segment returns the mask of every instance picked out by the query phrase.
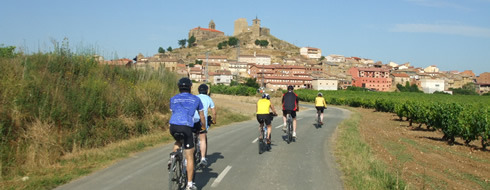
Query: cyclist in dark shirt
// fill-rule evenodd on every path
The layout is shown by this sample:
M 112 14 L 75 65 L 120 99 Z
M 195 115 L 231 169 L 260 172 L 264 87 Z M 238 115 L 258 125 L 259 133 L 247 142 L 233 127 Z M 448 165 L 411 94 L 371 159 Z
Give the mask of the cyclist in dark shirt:
M 293 137 L 296 138 L 296 128 L 297 124 L 296 117 L 296 112 L 299 111 L 299 100 L 297 95 L 293 92 L 294 88 L 291 84 L 288 87 L 288 92 L 284 93 L 282 97 L 283 115 L 283 119 L 284 123 L 283 128 L 282 128 L 285 133 L 286 131 L 286 116 L 288 113 L 292 115 L 293 121 Z
M 194 154 L 193 130 L 194 124 L 193 117 L 196 110 L 198 110 L 201 121 L 202 126 L 204 126 L 205 119 L 204 118 L 204 111 L 203 105 L 201 101 L 197 96 L 190 94 L 192 83 L 190 79 L 184 77 L 179 80 L 178 85 L 180 93 L 176 95 L 170 99 L 170 109 L 172 113 L 169 123 L 170 123 L 170 132 L 176 141 L 174 144 L 173 152 L 176 152 L 179 147 L 183 146 L 179 139 L 176 138 L 176 133 L 181 133 L 185 136 L 183 137 L 184 145 L 184 151 L 185 157 L 187 161 L 188 184 L 186 189 L 194 190 L 198 188 L 193 184 L 194 166 Z

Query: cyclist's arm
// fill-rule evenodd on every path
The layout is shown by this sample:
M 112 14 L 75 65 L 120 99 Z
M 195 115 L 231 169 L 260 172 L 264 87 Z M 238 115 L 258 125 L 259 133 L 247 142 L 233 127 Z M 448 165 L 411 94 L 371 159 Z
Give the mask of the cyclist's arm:
M 217 113 L 216 115 L 217 112 L 216 107 L 215 107 L 211 108 L 211 110 L 213 119 L 212 117 L 213 122 L 212 120 L 213 124 L 217 124 L 216 123 L 217 118 L 216 120 L 217 117 Z
M 323 103 L 325 108 L 327 107 L 327 103 L 326 103 L 325 99 L 323 99 Z
M 201 122 L 201 126 L 206 126 L 205 122 L 206 120 L 204 114 L 204 110 L 199 110 L 199 114 Z
M 270 107 L 274 114 L 277 115 L 277 113 L 273 105 L 271 104 L 270 103 Z

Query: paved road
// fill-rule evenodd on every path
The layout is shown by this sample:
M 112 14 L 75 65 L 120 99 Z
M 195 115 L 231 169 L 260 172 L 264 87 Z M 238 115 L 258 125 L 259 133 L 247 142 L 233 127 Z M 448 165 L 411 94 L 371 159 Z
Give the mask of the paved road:
M 297 141 L 288 145 L 282 138 L 283 134 L 281 127 L 283 122 L 281 117 L 275 117 L 272 124 L 272 150 L 259 155 L 257 142 L 258 130 L 258 123 L 254 120 L 239 123 L 214 129 L 209 132 L 208 167 L 196 173 L 196 185 L 201 189 L 256 189 L 260 188 L 267 189 L 343 189 L 339 171 L 336 168 L 336 164 L 331 152 L 332 145 L 331 137 L 336 127 L 341 121 L 349 116 L 349 111 L 338 108 L 330 107 L 326 110 L 326 121 L 322 128 L 316 128 L 314 119 L 316 110 L 310 105 L 301 105 L 311 108 L 298 113 Z M 100 171 L 60 187 L 56 189 L 82 190 L 93 189 L 107 190 L 142 189 L 168 189 L 168 173 L 166 169 L 166 165 L 171 148 L 170 143 L 135 155 Z

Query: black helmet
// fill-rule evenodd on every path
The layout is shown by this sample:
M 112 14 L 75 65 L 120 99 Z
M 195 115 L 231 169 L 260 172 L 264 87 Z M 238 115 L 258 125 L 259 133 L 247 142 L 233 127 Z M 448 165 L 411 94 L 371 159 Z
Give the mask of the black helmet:
M 184 77 L 180 79 L 178 83 L 179 90 L 190 90 L 192 85 L 192 81 L 188 78 L 186 77 Z
M 201 84 L 198 88 L 198 92 L 201 94 L 207 94 L 208 93 L 208 89 L 209 89 L 207 85 L 205 84 Z
M 262 93 L 262 98 L 265 98 L 270 99 L 270 95 L 266 93 L 264 93 L 263 95 Z
M 289 90 L 294 90 L 294 87 L 291 85 L 290 85 L 286 88 Z
M 318 96 L 322 96 L 321 97 L 324 95 L 320 92 L 319 91 Z

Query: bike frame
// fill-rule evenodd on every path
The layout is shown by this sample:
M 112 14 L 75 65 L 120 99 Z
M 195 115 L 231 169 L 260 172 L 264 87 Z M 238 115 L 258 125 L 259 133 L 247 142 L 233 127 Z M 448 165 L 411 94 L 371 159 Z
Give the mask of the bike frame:
M 182 146 L 180 146 L 177 150 L 176 152 L 172 152 L 171 155 L 173 154 L 174 155 L 171 161 L 171 165 L 169 169 L 169 189 L 183 189 L 186 187 L 187 183 L 187 170 L 185 162 L 186 162 Z M 183 144 L 183 140 L 179 140 L 182 142 Z

